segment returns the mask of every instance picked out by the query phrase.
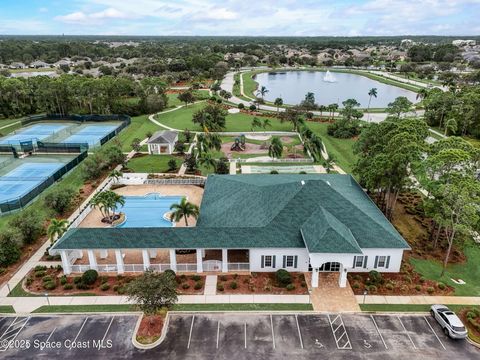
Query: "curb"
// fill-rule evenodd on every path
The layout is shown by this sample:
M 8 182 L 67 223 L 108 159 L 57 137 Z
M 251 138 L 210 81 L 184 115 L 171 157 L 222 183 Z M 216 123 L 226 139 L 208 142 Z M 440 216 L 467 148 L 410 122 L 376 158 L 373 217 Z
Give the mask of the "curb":
M 143 318 L 143 314 L 138 318 L 137 323 L 133 332 L 132 337 L 132 342 L 134 346 L 135 347 L 139 349 L 146 350 L 151 349 L 157 346 L 161 343 L 162 343 L 166 336 L 168 331 L 169 322 L 170 316 L 170 312 L 167 312 L 164 323 L 163 324 L 162 331 L 160 336 L 157 340 L 150 344 L 142 344 L 136 340 L 138 330 L 139 330 L 140 325 Z

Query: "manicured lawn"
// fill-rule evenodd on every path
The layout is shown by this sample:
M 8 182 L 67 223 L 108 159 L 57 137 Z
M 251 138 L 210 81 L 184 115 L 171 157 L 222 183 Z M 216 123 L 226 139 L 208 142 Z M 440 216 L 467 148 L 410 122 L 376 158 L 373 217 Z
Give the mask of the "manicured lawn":
M 462 264 L 452 264 L 448 266 L 444 276 L 440 276 L 442 268 L 442 264 L 437 261 L 416 259 L 411 258 L 410 262 L 414 265 L 416 271 L 423 275 L 426 278 L 445 283 L 447 285 L 454 287 L 455 289 L 454 295 L 459 296 L 480 296 L 480 268 L 479 264 L 480 254 L 480 246 L 472 242 L 465 245 L 464 252 L 467 258 L 467 262 Z M 467 283 L 463 285 L 456 284 L 452 281 L 451 279 L 461 279 Z
M 152 122 L 148 119 L 148 115 L 144 115 L 136 117 L 132 117 L 132 121 L 130 125 L 121 132 L 118 137 L 122 144 L 122 149 L 124 152 L 128 152 L 132 150 L 131 145 L 133 139 L 137 138 L 141 140 L 145 139 L 147 137 L 147 133 L 149 132 L 153 133 L 159 130 L 162 130 L 162 128 Z
M 4 136 L 22 127 L 22 125 L 20 122 L 21 118 L 15 119 L 6 119 L 0 120 L 0 136 Z M 7 126 L 9 127 L 6 127 L 2 129 L 3 126 Z M 13 123 L 19 122 L 18 123 L 17 125 Z M 10 126 L 7 125 L 11 125 L 12 126 Z M 14 124 L 14 125 L 13 125 L 10 124 Z
M 351 173 L 354 165 L 356 163 L 357 159 L 353 152 L 353 146 L 356 140 L 350 139 L 340 139 L 329 136 L 327 132 L 328 123 L 322 123 L 308 122 L 307 124 L 310 129 L 318 135 L 320 136 L 326 148 L 328 153 L 333 157 L 335 161 L 342 169 L 348 173 Z
M 13 307 L 14 306 L 8 305 L 4 305 L 0 306 L 0 313 L 15 313 L 15 311 Z
M 181 158 L 170 155 L 144 155 L 146 156 L 137 157 L 133 158 L 128 162 L 127 167 L 131 169 L 132 171 L 140 173 L 160 173 L 167 172 L 168 168 L 168 161 L 174 158 L 177 162 L 177 166 L 180 167 L 182 160 Z
M 313 309 L 311 304 L 255 304 L 238 304 L 175 304 L 171 310 L 176 311 L 312 311 Z M 54 313 L 97 312 L 125 312 L 138 311 L 134 305 L 123 304 L 121 305 L 69 305 L 47 306 L 42 306 L 32 312 L 34 313 Z

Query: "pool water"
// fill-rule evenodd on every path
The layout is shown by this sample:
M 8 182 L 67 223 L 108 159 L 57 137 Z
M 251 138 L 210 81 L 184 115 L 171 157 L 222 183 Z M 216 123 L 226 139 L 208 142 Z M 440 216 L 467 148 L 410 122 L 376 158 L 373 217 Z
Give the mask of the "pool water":
M 125 204 L 121 209 L 117 210 L 126 214 L 126 221 L 117 227 L 171 227 L 172 223 L 169 221 L 164 219 L 164 215 L 170 211 L 170 206 L 173 204 L 180 203 L 182 196 L 164 196 L 155 193 L 144 196 L 125 196 Z

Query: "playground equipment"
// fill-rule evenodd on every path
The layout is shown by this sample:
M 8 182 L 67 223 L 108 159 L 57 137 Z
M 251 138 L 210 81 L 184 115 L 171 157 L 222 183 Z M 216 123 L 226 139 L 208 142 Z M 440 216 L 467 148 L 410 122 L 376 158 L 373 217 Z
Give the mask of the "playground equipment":
M 245 151 L 246 147 L 245 142 L 246 144 L 245 135 L 241 134 L 240 137 L 235 138 L 235 140 L 231 147 L 231 151 Z

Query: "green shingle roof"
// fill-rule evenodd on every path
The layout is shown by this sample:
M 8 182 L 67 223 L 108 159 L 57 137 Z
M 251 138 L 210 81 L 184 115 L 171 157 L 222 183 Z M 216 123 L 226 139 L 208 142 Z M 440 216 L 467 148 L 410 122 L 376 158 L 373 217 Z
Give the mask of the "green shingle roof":
M 196 227 L 190 228 L 78 228 L 70 230 L 54 245 L 54 249 L 173 248 L 296 248 L 307 247 L 310 252 L 361 253 L 361 248 L 409 248 L 405 241 L 350 175 L 325 174 L 307 175 L 213 175 L 208 178 Z

